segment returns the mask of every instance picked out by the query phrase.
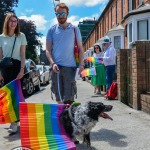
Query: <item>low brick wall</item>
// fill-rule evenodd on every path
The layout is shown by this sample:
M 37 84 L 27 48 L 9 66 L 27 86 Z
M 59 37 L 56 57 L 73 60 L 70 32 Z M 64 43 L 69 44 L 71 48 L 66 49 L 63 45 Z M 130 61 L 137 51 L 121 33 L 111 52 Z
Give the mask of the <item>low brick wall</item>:
M 149 114 L 150 114 L 150 95 L 145 94 L 141 94 L 141 110 Z
M 136 41 L 136 42 L 132 44 L 132 48 L 130 49 L 120 49 L 117 53 L 117 72 L 118 92 L 118 97 L 120 101 L 128 105 L 137 110 L 141 110 L 145 112 L 150 114 L 150 94 L 148 94 L 150 91 L 150 77 L 149 79 L 150 71 L 150 41 Z

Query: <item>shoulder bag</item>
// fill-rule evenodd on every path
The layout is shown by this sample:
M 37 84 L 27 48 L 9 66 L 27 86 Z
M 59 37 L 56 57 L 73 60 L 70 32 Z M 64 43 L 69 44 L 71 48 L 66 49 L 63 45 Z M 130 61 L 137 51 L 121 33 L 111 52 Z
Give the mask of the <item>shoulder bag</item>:
M 0 62 L 0 67 L 5 69 L 8 68 L 12 67 L 13 65 L 13 61 L 11 60 L 13 60 L 12 56 L 13 52 L 16 39 L 16 36 L 15 38 L 12 50 L 11 57 L 7 57 L 3 58 Z
M 75 37 L 74 50 L 74 54 L 76 63 L 76 67 L 80 66 L 79 65 L 79 50 L 77 42 L 76 35 L 75 26 L 74 29 L 74 33 Z

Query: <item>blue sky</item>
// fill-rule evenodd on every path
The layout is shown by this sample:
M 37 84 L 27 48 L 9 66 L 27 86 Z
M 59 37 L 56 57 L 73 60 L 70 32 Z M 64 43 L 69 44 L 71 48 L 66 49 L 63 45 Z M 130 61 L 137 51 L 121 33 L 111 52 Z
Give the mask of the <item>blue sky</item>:
M 45 49 L 45 42 L 46 34 L 50 26 L 51 26 L 57 23 L 57 21 L 54 12 L 54 7 L 53 0 L 19 0 L 18 7 L 15 8 L 15 11 L 18 17 L 23 19 L 30 20 L 34 21 L 34 22 L 37 27 L 37 32 L 39 32 L 43 34 L 43 37 L 40 39 L 43 44 L 43 48 Z M 86 19 L 94 19 L 94 16 L 97 20 L 98 18 L 105 7 L 109 0 L 60 0 L 60 2 L 63 2 L 67 4 L 69 8 L 69 11 L 68 22 L 70 22 L 75 25 L 78 25 L 79 21 L 82 21 Z

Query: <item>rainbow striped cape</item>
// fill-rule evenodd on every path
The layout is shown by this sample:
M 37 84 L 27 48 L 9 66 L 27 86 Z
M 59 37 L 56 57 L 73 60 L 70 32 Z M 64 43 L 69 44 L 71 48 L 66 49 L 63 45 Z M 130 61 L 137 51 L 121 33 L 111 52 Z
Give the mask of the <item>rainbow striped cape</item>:
M 87 76 L 96 75 L 96 71 L 95 67 L 90 68 L 84 69 L 81 73 L 82 78 L 83 77 Z
M 0 89 L 0 124 L 4 124 L 14 122 L 18 120 L 19 120 L 19 102 L 25 102 L 24 97 L 22 93 L 21 87 L 20 80 L 13 80 L 13 81 L 4 86 Z
M 61 124 L 59 120 L 60 113 L 64 110 L 65 106 L 66 105 L 50 104 L 42 104 L 24 103 L 20 103 L 20 124 L 21 140 L 22 146 L 30 148 L 34 150 L 76 150 L 76 146 L 66 134 L 64 129 Z

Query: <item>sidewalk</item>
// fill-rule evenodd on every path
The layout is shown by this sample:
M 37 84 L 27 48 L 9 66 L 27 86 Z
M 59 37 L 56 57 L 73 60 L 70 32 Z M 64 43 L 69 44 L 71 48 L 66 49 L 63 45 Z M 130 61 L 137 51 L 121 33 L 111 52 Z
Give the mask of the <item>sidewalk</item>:
M 96 126 L 92 131 L 91 136 L 92 145 L 97 145 L 93 147 L 98 148 L 98 150 L 150 150 L 150 115 L 147 114 L 141 111 L 138 111 L 131 108 L 122 103 L 118 100 L 106 100 L 105 98 L 101 97 L 90 97 L 92 96 L 94 92 L 94 88 L 90 84 L 86 82 L 80 81 L 79 83 L 78 81 L 78 86 L 79 90 L 78 95 L 82 95 L 82 96 L 78 98 L 82 98 L 82 102 L 86 100 L 87 102 L 88 100 L 95 101 L 100 101 L 104 103 L 104 104 L 108 104 L 113 105 L 113 109 L 112 111 L 108 113 L 113 119 L 113 121 L 107 120 L 100 118 L 99 122 Z M 87 94 L 83 94 L 82 91 L 86 93 Z M 84 91 L 86 90 L 87 92 Z
M 79 80 L 77 82 L 78 90 L 77 101 L 84 103 L 88 101 L 99 101 L 105 104 L 109 104 L 114 106 L 112 111 L 108 113 L 113 119 L 113 121 L 101 118 L 100 117 L 99 121 L 96 126 L 92 131 L 91 134 L 91 143 L 93 150 L 150 150 L 150 115 L 147 114 L 141 111 L 137 111 L 125 105 L 118 100 L 112 100 L 114 101 L 106 100 L 101 96 L 97 97 L 94 96 L 94 89 L 92 85 L 85 81 Z M 0 145 L 0 150 L 10 150 L 15 147 L 20 146 L 20 135 L 18 134 L 11 136 L 9 136 L 6 129 L 9 125 L 0 125 L 0 129 L 1 133 L 0 138 L 1 142 Z M 45 89 L 41 91 L 26 99 L 27 102 L 35 102 L 35 98 L 37 103 L 42 103 L 40 102 L 49 103 L 55 103 L 55 101 L 50 100 L 50 85 L 48 85 Z M 86 145 L 85 145 L 80 142 L 81 144 L 77 145 L 77 150 L 87 150 L 87 149 Z

